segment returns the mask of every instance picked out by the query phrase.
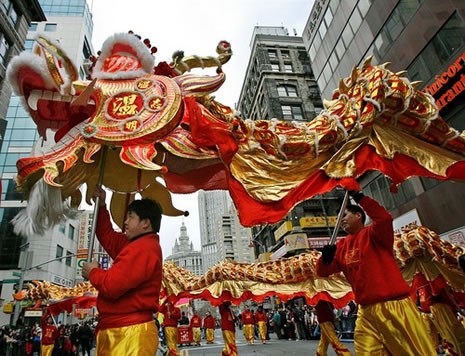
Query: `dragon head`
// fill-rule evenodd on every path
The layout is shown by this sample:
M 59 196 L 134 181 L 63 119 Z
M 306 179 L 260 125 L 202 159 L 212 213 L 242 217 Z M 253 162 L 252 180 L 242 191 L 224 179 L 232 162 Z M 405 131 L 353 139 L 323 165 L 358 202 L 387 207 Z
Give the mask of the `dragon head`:
M 159 141 L 169 136 L 181 123 L 184 113 L 184 99 L 189 96 L 199 98 L 217 90 L 225 80 L 224 74 L 219 70 L 216 76 L 201 76 L 185 73 L 195 66 L 220 66 L 232 56 L 229 44 L 223 41 L 217 48 L 218 57 L 176 57 L 176 63 L 161 63 L 155 67 L 154 51 L 132 33 L 117 33 L 104 42 L 99 56 L 95 61 L 90 79 L 80 80 L 76 67 L 58 44 L 44 37 L 38 37 L 33 52 L 23 52 L 12 60 L 8 68 L 8 77 L 16 94 L 21 97 L 25 106 L 36 124 L 41 140 L 41 152 L 33 156 L 18 160 L 17 186 L 28 198 L 37 181 L 42 179 L 49 186 L 60 188 L 63 198 L 71 197 L 74 205 L 81 203 L 79 187 L 84 183 L 89 187 L 87 201 L 90 202 L 90 191 L 98 182 L 98 166 L 104 156 L 103 151 L 108 152 L 105 163 L 103 185 L 120 194 L 113 194 L 111 209 L 121 227 L 124 217 L 125 205 L 139 193 L 144 197 L 156 199 L 162 206 L 164 215 L 176 216 L 187 213 L 172 206 L 170 192 L 155 179 L 167 172 L 167 167 L 163 164 L 164 156 Z

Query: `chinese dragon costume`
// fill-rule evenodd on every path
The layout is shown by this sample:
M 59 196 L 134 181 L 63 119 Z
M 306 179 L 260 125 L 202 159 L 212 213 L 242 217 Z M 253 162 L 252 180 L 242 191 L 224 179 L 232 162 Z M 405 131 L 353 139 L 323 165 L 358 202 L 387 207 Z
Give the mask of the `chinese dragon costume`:
M 360 189 L 356 179 L 369 170 L 378 170 L 390 178 L 394 186 L 413 176 L 431 177 L 440 180 L 465 179 L 465 136 L 447 125 L 430 95 L 421 91 L 401 73 L 393 73 L 384 65 L 372 65 L 369 58 L 347 78 L 341 80 L 330 101 L 325 101 L 325 109 L 311 122 L 243 119 L 232 109 L 214 100 L 212 94 L 226 81 L 222 67 L 232 55 L 229 43 L 222 41 L 217 48 L 218 57 L 185 56 L 181 51 L 174 54 L 172 63 L 155 63 L 152 51 L 133 34 L 119 33 L 106 40 L 88 80 L 79 80 L 77 70 L 58 44 L 40 36 L 32 53 L 25 52 L 13 59 L 8 67 L 8 78 L 36 124 L 41 138 L 31 156 L 18 160 L 17 188 L 25 193 L 28 203 L 27 211 L 17 222 L 17 233 L 41 232 L 63 216 L 62 202 L 66 201 L 76 208 L 81 202 L 80 186 L 96 187 L 103 166 L 103 185 L 113 191 L 110 207 L 114 221 L 121 226 L 127 205 L 136 194 L 159 201 L 165 215 L 178 216 L 186 213 L 172 205 L 170 193 L 189 193 L 199 190 L 225 189 L 229 191 L 244 226 L 279 222 L 296 203 L 339 186 L 349 189 Z M 224 298 L 239 301 L 246 299 L 262 300 L 266 295 L 278 295 L 284 300 L 300 295 L 315 303 L 320 297 L 342 305 L 352 298 L 350 287 L 340 274 L 324 279 L 316 277 L 315 264 L 320 252 L 313 251 L 292 258 L 249 265 L 227 262 L 214 267 L 200 278 L 172 264 L 165 264 L 163 291 L 166 298 L 204 298 L 219 303 Z M 394 248 L 407 281 L 419 269 L 431 280 L 444 273 L 457 289 L 463 285 L 464 274 L 457 269 L 457 257 L 465 252 L 443 242 L 433 233 L 420 227 L 411 230 L 410 237 L 397 237 Z M 54 288 L 37 281 L 21 298 L 32 297 L 39 287 L 49 292 Z M 190 70 L 196 67 L 217 67 L 216 75 L 193 74 Z M 66 298 L 68 291 L 59 288 L 58 295 L 44 294 L 42 299 Z M 90 193 L 88 188 L 86 200 L 90 203 Z
M 297 203 L 339 186 L 349 189 L 359 189 L 357 178 L 369 170 L 377 170 L 390 177 L 394 186 L 413 176 L 431 177 L 442 180 L 465 179 L 465 135 L 447 125 L 430 95 L 414 88 L 418 83 L 411 82 L 400 73 L 393 73 L 384 65 L 372 65 L 369 58 L 347 78 L 341 80 L 330 101 L 325 101 L 325 109 L 311 122 L 267 120 L 250 121 L 242 118 L 234 110 L 214 100 L 212 95 L 226 80 L 221 66 L 228 61 L 232 53 L 229 43 L 221 42 L 217 49 L 218 57 L 185 56 L 178 51 L 170 64 L 162 62 L 155 66 L 154 58 L 149 48 L 133 34 L 120 33 L 112 36 L 104 43 L 89 80 L 79 80 L 77 70 L 58 44 L 39 36 L 34 51 L 23 53 L 13 59 L 8 69 L 8 78 L 35 122 L 42 138 L 32 156 L 18 160 L 17 188 L 27 194 L 30 230 L 42 232 L 37 210 L 31 210 L 33 206 L 47 206 L 47 202 L 33 203 L 35 199 L 44 199 L 44 192 L 57 192 L 74 207 L 81 202 L 80 187 L 84 184 L 93 187 L 98 181 L 100 162 L 104 168 L 103 185 L 114 192 L 110 207 L 115 221 L 121 226 L 127 204 L 137 193 L 160 201 L 165 215 L 177 216 L 186 213 L 172 206 L 170 193 L 190 193 L 198 190 L 228 189 L 236 206 L 241 223 L 245 226 L 278 222 Z M 216 75 L 211 76 L 189 73 L 193 67 L 217 67 Z M 49 216 L 46 220 L 53 223 L 54 219 Z M 90 202 L 89 188 L 86 201 Z

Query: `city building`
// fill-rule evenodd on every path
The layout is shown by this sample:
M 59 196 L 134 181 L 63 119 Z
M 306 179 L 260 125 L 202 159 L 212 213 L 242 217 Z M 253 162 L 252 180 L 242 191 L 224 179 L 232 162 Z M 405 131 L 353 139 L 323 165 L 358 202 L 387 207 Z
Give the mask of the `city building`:
M 204 273 L 213 266 L 224 260 L 233 260 L 239 262 L 249 262 L 253 261 L 252 251 L 249 246 L 250 242 L 250 229 L 242 227 L 239 222 L 238 216 L 228 191 L 217 191 L 199 191 L 198 196 L 199 218 L 203 269 Z
M 422 81 L 421 88 L 434 96 L 441 115 L 451 126 L 460 131 L 465 130 L 465 94 L 465 5 L 464 1 L 445 0 L 440 2 L 432 0 L 364 0 L 354 1 L 328 0 L 316 0 L 304 29 L 303 36 L 315 76 L 324 98 L 330 98 L 340 79 L 349 76 L 353 66 L 359 65 L 370 55 L 374 64 L 391 63 L 389 68 L 394 72 L 407 70 L 407 77 L 413 81 Z M 383 204 L 395 218 L 394 227 L 399 230 L 403 225 L 413 222 L 427 226 L 451 242 L 465 246 L 465 211 L 462 204 L 465 199 L 465 182 L 443 182 L 431 179 L 413 178 L 400 185 L 396 195 L 389 192 L 390 181 L 385 177 L 374 173 L 364 176 L 361 182 L 364 190 Z
M 167 261 L 172 261 L 177 265 L 186 269 L 198 276 L 203 275 L 202 262 L 202 257 L 200 251 L 195 251 L 192 242 L 189 237 L 187 233 L 187 228 L 183 221 L 180 230 L 180 236 L 175 240 L 175 244 L 172 249 L 172 254 L 164 259 Z
M 312 70 L 303 38 L 295 34 L 291 35 L 285 27 L 263 26 L 256 26 L 253 31 L 250 47 L 251 53 L 239 99 L 237 108 L 244 118 L 255 120 L 269 120 L 275 118 L 279 120 L 302 122 L 310 121 L 318 115 L 323 107 L 319 89 Z M 274 224 L 266 224 L 252 228 L 252 239 L 251 244 L 254 248 L 254 252 L 261 260 L 274 259 L 295 254 L 309 248 L 316 248 L 321 247 L 324 241 L 328 241 L 334 227 L 335 217 L 342 201 L 343 192 L 338 189 L 333 192 L 301 203 L 289 212 L 287 216 L 282 222 Z
M 11 221 L 26 204 L 21 193 L 16 191 L 14 179 L 17 173 L 16 162 L 19 158 L 29 156 L 32 147 L 39 137 L 34 123 L 25 109 L 21 105 L 20 98 L 13 96 L 9 102 L 6 117 L 7 125 L 0 153 L 0 171 L 2 182 L 0 213 L 0 270 L 1 298 L 7 302 L 11 300 L 14 286 L 18 281 L 18 269 L 39 266 L 25 272 L 24 277 L 25 281 L 36 280 L 46 280 L 65 286 L 74 286 L 76 276 L 77 252 L 79 237 L 79 219 L 63 222 L 41 236 L 33 233 L 26 237 L 15 235 Z M 86 74 L 84 61 L 94 52 L 91 45 L 93 25 L 90 11 L 86 0 L 38 0 L 48 21 L 44 19 L 39 10 L 34 8 L 37 14 L 27 29 L 27 22 L 20 25 L 28 30 L 24 46 L 14 49 L 17 53 L 21 48 L 32 49 L 34 38 L 39 33 L 59 42 L 79 70 L 81 79 L 85 79 Z M 9 324 L 10 316 L 0 311 L 0 325 Z M 17 11 L 21 8 L 15 6 L 20 3 L 26 5 L 26 1 L 3 1 L 2 6 L 10 2 Z M 35 5 L 36 0 L 27 2 Z
M 46 17 L 40 5 L 38 0 L 5 0 L 1 2 L 0 9 L 1 16 L 0 17 L 0 148 L 1 148 L 7 124 L 6 117 L 8 106 L 12 91 L 10 86 L 5 83 L 6 68 L 11 58 L 24 50 L 24 44 L 29 27 L 32 21 L 37 22 L 45 21 Z

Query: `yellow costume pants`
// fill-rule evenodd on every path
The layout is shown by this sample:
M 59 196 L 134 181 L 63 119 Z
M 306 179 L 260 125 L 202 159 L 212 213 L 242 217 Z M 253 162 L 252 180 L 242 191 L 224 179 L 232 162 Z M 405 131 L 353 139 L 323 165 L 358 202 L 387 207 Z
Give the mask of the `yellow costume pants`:
M 238 354 L 235 337 L 235 332 L 230 331 L 226 330 L 223 330 L 222 333 L 225 345 L 223 350 L 222 352 L 222 356 L 238 356 Z
M 179 354 L 177 347 L 178 343 L 178 332 L 177 327 L 165 326 L 164 328 L 164 332 L 167 346 L 169 350 L 167 355 L 172 356 L 178 356 Z
M 253 343 L 254 339 L 254 325 L 252 324 L 244 324 L 243 327 L 243 333 L 245 338 L 249 343 Z
M 320 340 L 318 346 L 316 356 L 326 356 L 329 344 L 331 344 L 335 352 L 339 356 L 347 356 L 352 355 L 348 348 L 341 342 L 340 342 L 335 330 L 334 324 L 330 321 L 319 324 L 321 333 Z
M 434 303 L 430 308 L 433 322 L 440 335 L 442 336 L 452 349 L 447 350 L 453 352 L 459 355 L 465 355 L 465 329 L 461 323 L 457 319 L 451 308 L 447 304 L 439 303 Z
M 214 329 L 210 328 L 207 328 L 206 331 L 206 337 L 207 343 L 213 343 L 214 339 Z
M 53 348 L 54 348 L 54 344 L 50 344 L 52 345 L 41 345 L 41 355 L 44 356 L 52 356 Z
M 261 339 L 262 342 L 266 342 L 267 329 L 267 325 L 265 321 L 258 321 L 257 323 L 258 329 Z
M 430 313 L 427 313 L 421 312 L 421 317 L 425 320 L 428 336 L 429 334 L 431 341 L 432 339 L 433 347 L 437 350 L 439 346 L 439 335 L 437 330 L 432 320 L 432 317 Z
M 356 356 L 397 355 L 436 355 L 436 351 L 426 329 L 425 321 L 421 317 L 412 298 L 408 297 L 403 299 L 383 302 L 365 306 L 360 305 L 356 325 L 354 337 L 355 350 Z
M 157 352 L 158 346 L 158 331 L 154 320 L 149 322 L 118 328 L 112 328 L 98 331 L 96 339 L 96 356 L 124 356 L 137 355 L 152 356 Z
M 197 344 L 200 344 L 201 340 L 201 331 L 200 327 L 193 327 L 192 330 L 193 337 L 193 341 Z

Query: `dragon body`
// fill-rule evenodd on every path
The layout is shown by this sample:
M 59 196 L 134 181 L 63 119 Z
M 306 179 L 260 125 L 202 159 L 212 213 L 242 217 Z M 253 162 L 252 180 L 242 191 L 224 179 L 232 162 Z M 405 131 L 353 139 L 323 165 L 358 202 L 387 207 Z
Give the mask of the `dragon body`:
M 63 200 L 70 198 L 72 206 L 78 206 L 81 201 L 80 187 L 84 184 L 93 188 L 98 182 L 100 167 L 104 167 L 103 185 L 113 191 L 111 210 L 115 221 L 121 226 L 127 204 L 138 194 L 159 200 L 165 215 L 177 216 L 186 213 L 172 205 L 170 193 L 190 193 L 198 190 L 228 189 L 244 226 L 277 222 L 297 203 L 340 186 L 350 189 L 359 189 L 356 179 L 369 170 L 378 170 L 390 177 L 394 185 L 414 175 L 444 179 L 465 179 L 465 135 L 448 126 L 440 117 L 432 96 L 416 89 L 403 74 L 390 72 L 385 65 L 375 66 L 368 59 L 347 78 L 342 80 L 331 101 L 325 101 L 325 109 L 311 122 L 264 120 L 251 121 L 241 118 L 234 110 L 214 100 L 212 95 L 226 80 L 221 67 L 233 54 L 227 41 L 219 44 L 217 57 L 184 57 L 182 52 L 176 53 L 172 64 L 160 63 L 155 67 L 152 53 L 132 34 L 116 34 L 107 40 L 94 67 L 91 80 L 78 80 L 76 68 L 58 45 L 40 37 L 33 53 L 24 53 L 13 59 L 8 69 L 8 77 L 18 95 L 24 97 L 24 104 L 34 120 L 43 139 L 41 153 L 18 160 L 17 186 L 31 200 L 36 185 L 42 182 L 51 189 L 59 189 Z M 192 67 L 217 67 L 217 74 L 211 76 L 189 73 Z M 31 217 L 31 224 L 40 225 Z
M 327 278 L 321 278 L 316 275 L 316 263 L 321 253 L 317 251 L 310 251 L 291 257 L 278 260 L 248 264 L 246 263 L 223 262 L 210 268 L 204 275 L 199 276 L 171 262 L 165 262 L 163 268 L 162 299 L 169 298 L 176 300 L 183 298 L 200 298 L 208 300 L 216 306 L 225 300 L 231 300 L 237 303 L 247 300 L 263 301 L 266 296 L 277 295 L 284 301 L 300 296 L 305 297 L 309 304 L 315 304 L 320 299 L 330 300 L 340 307 L 344 306 L 353 296 L 350 286 L 342 274 L 335 274 Z M 423 226 L 411 225 L 395 236 L 393 248 L 395 257 L 406 281 L 411 284 L 415 274 L 422 273 L 428 280 L 433 281 L 439 278 L 444 278 L 455 292 L 465 296 L 465 275 L 458 265 L 457 258 L 465 253 L 464 249 L 441 239 L 436 233 Z M 96 295 L 96 291 L 89 282 L 81 283 L 72 288 L 58 286 L 46 281 L 36 281 L 27 285 L 26 289 L 16 294 L 15 300 L 29 300 L 35 303 L 41 300 L 47 303 L 83 296 Z

